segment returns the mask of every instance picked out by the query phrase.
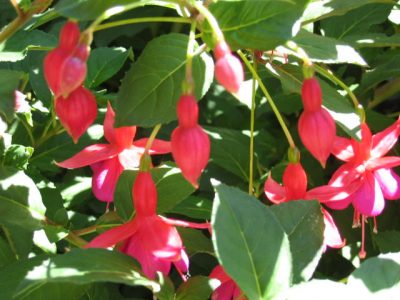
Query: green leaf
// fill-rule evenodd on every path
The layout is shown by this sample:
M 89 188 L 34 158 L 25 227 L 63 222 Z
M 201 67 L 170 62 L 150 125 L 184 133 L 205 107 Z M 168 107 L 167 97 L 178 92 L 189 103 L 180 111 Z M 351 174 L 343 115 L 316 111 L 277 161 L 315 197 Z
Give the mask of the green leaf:
M 154 39 L 147 44 L 141 55 L 126 74 L 121 84 L 117 99 L 116 108 L 116 127 L 134 125 L 150 127 L 160 123 L 166 123 L 176 119 L 176 104 L 182 92 L 181 85 L 185 77 L 186 53 L 188 41 L 188 36 L 181 34 L 171 33 Z M 208 54 L 204 53 L 193 58 L 193 74 L 195 85 L 195 95 L 199 99 L 207 92 L 213 79 L 213 62 Z
M 19 226 L 8 225 L 3 227 L 3 231 L 6 233 L 7 239 L 17 259 L 23 259 L 28 257 L 32 250 L 33 246 L 33 231 L 25 229 Z
M 351 137 L 358 139 L 357 135 L 360 125 L 360 121 L 359 117 L 352 106 L 348 97 L 340 95 L 337 90 L 323 80 L 319 80 L 323 96 L 323 104 L 330 112 L 336 123 Z M 268 65 L 268 70 L 281 81 L 284 90 L 289 93 L 294 93 L 301 94 L 301 89 L 303 78 L 302 69 L 297 66 L 286 64 L 287 65 L 276 66 Z
M 370 299 L 372 296 L 376 299 L 395 299 L 399 296 L 398 292 L 400 288 L 400 252 L 396 253 L 382 254 L 377 257 L 370 258 L 364 261 L 350 276 L 348 280 L 348 287 L 357 292 L 357 297 Z
M 89 285 L 82 285 L 63 283 L 45 283 L 38 286 L 28 290 L 24 292 L 13 298 L 13 299 L 18 300 L 41 300 L 46 299 L 59 300 L 72 299 L 70 300 L 78 299 L 84 295 L 89 288 Z
M 0 166 L 0 214 L 1 216 L 0 223 L 6 225 L 16 225 L 29 230 L 35 230 L 41 228 L 44 220 L 45 208 L 43 204 L 42 205 L 41 195 L 34 182 L 26 175 L 21 171 L 8 167 Z
M 189 256 L 191 256 L 197 253 L 208 253 L 214 256 L 213 246 L 212 248 L 211 240 L 205 236 L 202 232 L 196 229 L 179 227 L 177 229 L 184 243 L 186 251 L 188 252 Z
M 39 30 L 35 30 L 29 31 L 24 30 L 18 32 L 0 45 L 0 61 L 9 61 L 13 62 L 18 61 L 24 59 L 29 49 L 42 48 L 47 48 L 51 49 L 57 45 L 57 38 L 52 35 Z
M 180 285 L 177 291 L 176 300 L 205 300 L 209 298 L 213 290 L 213 288 L 208 277 L 200 276 L 196 276 L 191 278 L 187 281 Z
M 383 253 L 396 252 L 400 252 L 400 232 L 398 231 L 384 231 L 374 235 L 373 236 L 374 243 L 375 241 L 379 248 L 379 250 Z
M 157 209 L 158 213 L 162 213 L 168 211 L 178 204 L 181 201 L 189 196 L 194 191 L 194 187 L 183 178 L 181 174 L 180 169 L 175 166 L 175 164 L 169 163 L 170 164 L 165 164 L 152 169 L 151 172 L 152 176 L 157 188 L 158 198 L 158 205 Z M 125 170 L 119 178 L 114 195 L 114 200 L 118 214 L 119 214 L 124 221 L 129 220 L 133 213 L 133 204 L 131 190 L 137 174 L 137 171 L 129 170 Z
M 355 64 L 363 66 L 366 66 L 367 64 L 357 51 L 349 45 L 341 41 L 335 39 L 314 34 L 308 32 L 303 30 L 292 40 L 299 46 L 304 50 L 312 61 L 317 62 L 321 62 L 329 64 L 337 63 L 346 63 Z
M 296 23 L 301 16 L 308 0 L 299 0 L 295 1 L 287 0 L 258 0 L 256 1 L 237 0 L 233 1 L 219 1 L 210 5 L 209 9 L 216 18 L 221 29 L 228 43 L 233 50 L 247 48 L 262 50 L 271 50 L 284 43 L 293 36 L 297 30 Z M 203 38 L 211 45 L 215 44 L 212 38 L 212 30 L 206 21 L 203 27 Z
M 175 300 L 175 288 L 173 283 L 169 277 L 168 276 L 164 276 L 161 272 L 157 273 L 157 274 L 159 278 L 158 282 L 160 283 L 160 291 L 154 294 L 155 297 L 160 300 Z
M 220 184 L 215 186 L 216 194 L 214 201 L 212 218 L 213 242 L 218 259 L 225 270 L 235 281 L 249 299 L 272 299 L 289 287 L 291 279 L 291 257 L 289 240 L 279 222 L 271 211 L 256 199 L 237 189 Z
M 316 201 L 292 201 L 272 206 L 270 208 L 283 227 L 289 239 L 293 262 L 293 283 L 309 280 L 313 274 L 322 254 L 322 249 L 324 222 L 319 203 Z
M 14 262 L 17 258 L 8 242 L 4 239 L 5 238 L 0 237 L 0 269 Z
M 321 26 L 324 31 L 326 36 L 334 37 L 340 40 L 348 36 L 361 33 L 368 32 L 371 26 L 377 24 L 384 22 L 387 18 L 393 6 L 393 2 L 389 4 L 374 4 L 366 5 L 350 12 L 342 16 L 334 17 L 321 21 Z
M 41 194 L 42 194 L 43 202 L 46 207 L 46 215 L 49 219 L 58 224 L 66 226 L 68 222 L 68 216 L 67 211 L 64 207 L 62 198 L 59 190 L 47 187 L 40 190 Z
M 389 36 L 385 34 L 381 33 L 363 33 L 365 34 L 346 36 L 345 41 L 351 45 L 356 48 L 360 48 L 385 47 L 400 47 L 400 34 L 396 34 Z
M 88 72 L 86 78 L 85 85 L 91 88 L 95 88 L 103 82 L 110 78 L 120 70 L 131 52 L 131 50 L 127 51 L 125 48 L 119 47 L 121 48 L 97 48 L 91 51 L 87 64 L 88 68 Z
M 29 160 L 32 155 L 34 150 L 32 147 L 28 147 L 21 145 L 12 145 L 6 150 L 4 158 L 4 165 L 14 167 L 18 169 L 26 169 Z
M 303 23 L 307 23 L 314 22 L 330 17 L 343 15 L 353 10 L 368 4 L 375 3 L 393 3 L 393 0 L 345 0 L 347 1 L 339 0 L 326 0 L 322 1 L 314 1 L 309 4 L 306 9 L 303 15 Z
M 41 286 L 48 283 L 63 283 L 83 285 L 95 282 L 109 282 L 122 283 L 128 285 L 142 285 L 151 289 L 155 292 L 159 290 L 159 286 L 156 282 L 149 280 L 141 275 L 138 271 L 137 265 L 132 258 L 121 253 L 109 251 L 104 249 L 73 249 L 64 255 L 48 256 L 40 256 L 25 260 L 19 261 L 5 268 L 0 271 L 0 299 L 10 299 L 13 297 L 28 297 L 34 291 Z
M 14 91 L 18 89 L 19 83 L 23 73 L 21 72 L 5 69 L 0 69 L 0 114 L 4 114 L 4 115 L 9 122 L 13 118 L 15 101 Z
M 212 207 L 212 203 L 209 199 L 195 196 L 190 196 L 177 204 L 170 212 L 180 214 L 196 219 L 210 219 Z

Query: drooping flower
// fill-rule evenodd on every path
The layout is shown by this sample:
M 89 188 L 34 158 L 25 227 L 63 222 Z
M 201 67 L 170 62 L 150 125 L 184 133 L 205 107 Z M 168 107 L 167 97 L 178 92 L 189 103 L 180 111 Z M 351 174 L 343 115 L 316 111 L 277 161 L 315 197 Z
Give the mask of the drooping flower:
M 92 189 L 94 194 L 99 201 L 112 202 L 115 188 L 118 179 L 123 170 L 130 169 L 135 169 L 139 166 L 140 158 L 144 151 L 147 138 L 133 141 L 136 133 L 136 126 L 131 126 L 114 128 L 115 114 L 110 104 L 108 104 L 106 115 L 104 122 L 104 135 L 109 144 L 95 144 L 87 147 L 71 158 L 57 164 L 62 167 L 71 169 L 78 168 L 90 165 L 94 173 L 92 179 Z M 149 154 L 164 154 L 171 151 L 170 142 L 155 139 Z
M 56 48 L 49 52 L 44 61 L 44 76 L 49 86 L 56 98 L 61 96 L 67 98 L 69 94 L 82 85 L 86 76 L 87 70 L 86 62 L 89 54 L 89 48 L 84 44 L 79 42 L 80 33 L 78 25 L 74 22 L 69 21 L 65 24 L 60 33 L 60 43 Z
M 297 163 L 289 163 L 284 172 L 283 177 L 283 186 L 279 185 L 275 180 L 273 180 L 271 175 L 269 175 L 265 183 L 264 188 L 265 193 L 268 199 L 275 204 L 279 204 L 285 202 L 302 199 L 310 199 L 307 190 L 307 175 L 299 162 Z M 343 247 L 345 243 L 342 239 L 332 217 L 326 209 L 322 208 L 322 211 L 324 219 L 325 228 L 324 232 L 323 251 L 325 251 L 327 246 L 334 248 L 339 248 Z
M 322 107 L 322 93 L 317 79 L 313 77 L 309 79 L 304 80 L 302 88 L 302 98 L 304 110 L 299 118 L 298 127 L 299 134 L 302 142 L 306 148 L 321 164 L 324 167 L 329 156 L 333 148 L 334 141 L 336 136 L 336 128 L 335 123 L 332 117 L 326 109 Z
M 231 93 L 237 93 L 244 79 L 244 74 L 243 67 L 240 61 L 236 56 L 232 55 L 231 51 L 228 45 L 225 41 L 221 41 L 216 44 L 214 51 L 214 55 L 216 60 L 215 69 L 215 76 L 218 81 L 225 89 Z
M 322 201 L 328 206 L 334 209 L 344 209 L 351 203 L 355 210 L 355 216 L 354 225 L 359 227 L 361 215 L 362 237 L 362 247 L 360 253 L 360 257 L 365 257 L 364 244 L 364 225 L 366 217 L 374 217 L 378 215 L 383 211 L 385 204 L 384 199 L 393 200 L 400 198 L 400 177 L 391 169 L 400 165 L 400 157 L 394 156 L 385 156 L 392 148 L 395 145 L 400 134 L 400 118 L 394 124 L 373 136 L 366 122 L 361 124 L 361 141 L 340 137 L 336 137 L 333 153 L 336 157 L 346 162 L 332 176 L 327 186 L 320 187 L 314 190 L 311 197 L 315 197 Z M 335 192 L 335 188 L 338 191 L 344 191 L 343 195 L 348 195 L 345 197 L 336 196 L 336 199 L 332 199 L 331 195 Z M 324 194 L 320 189 L 330 189 L 331 193 Z
M 61 96 L 55 99 L 55 110 L 60 122 L 74 141 L 76 143 L 81 136 L 85 133 L 87 129 L 94 121 L 97 115 L 97 103 L 93 94 L 87 89 L 83 87 L 79 87 L 73 91 L 65 99 Z
M 179 126 L 172 132 L 171 139 L 172 154 L 184 177 L 197 188 L 198 183 L 197 182 L 203 170 L 207 164 L 210 154 L 210 142 L 208 136 L 197 122 L 198 120 L 198 105 L 193 95 L 182 95 L 177 106 L 177 111 Z
M 220 280 L 221 284 L 212 292 L 211 300 L 243 300 L 247 299 L 242 292 L 235 282 L 229 277 L 221 266 L 217 265 L 212 271 L 209 276 L 209 278 Z
M 133 257 L 139 261 L 142 267 L 143 273 L 149 278 L 154 279 L 157 271 L 162 272 L 165 276 L 169 273 L 172 262 L 184 280 L 184 274 L 188 272 L 189 261 L 179 234 L 173 225 L 203 229 L 209 228 L 209 224 L 199 224 L 193 223 L 161 217 L 156 214 L 157 200 L 157 192 L 156 187 L 150 173 L 140 171 L 136 179 L 133 188 L 133 200 L 136 213 L 135 217 L 130 221 L 125 224 L 114 228 L 101 234 L 91 241 L 86 247 L 91 248 L 106 248 L 122 242 L 122 245 L 119 250 Z

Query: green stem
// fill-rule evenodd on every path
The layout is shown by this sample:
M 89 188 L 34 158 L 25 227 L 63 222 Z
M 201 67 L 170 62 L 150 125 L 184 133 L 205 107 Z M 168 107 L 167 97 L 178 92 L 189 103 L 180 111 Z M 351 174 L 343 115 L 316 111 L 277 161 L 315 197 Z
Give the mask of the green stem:
M 201 2 L 195 1 L 194 0 L 193 5 L 193 6 L 199 11 L 201 15 L 203 15 L 209 24 L 213 32 L 214 39 L 217 41 L 222 41 L 224 40 L 224 36 L 221 30 L 217 21 L 213 15 Z
M 155 138 L 161 127 L 161 124 L 157 124 L 153 129 L 150 136 L 147 141 L 144 152 L 148 154 L 152 144 Z
M 87 241 L 83 239 L 71 232 L 64 238 L 64 239 L 70 243 L 76 246 L 76 247 L 83 248 L 87 243 Z
M 2 226 L 2 229 L 4 233 L 10 247 L 17 260 L 19 259 L 19 256 L 13 240 L 9 231 L 5 226 Z
M 193 94 L 194 88 L 194 83 L 192 71 L 193 65 L 194 48 L 195 44 L 195 38 L 196 22 L 192 22 L 191 25 L 190 29 L 188 45 L 186 55 L 186 62 L 185 77 L 183 89 L 183 93 L 189 95 Z
M 400 78 L 396 78 L 382 86 L 376 89 L 374 95 L 374 99 L 371 100 L 368 104 L 368 108 L 373 108 L 385 101 L 387 99 L 394 95 L 400 91 Z
M 316 71 L 325 77 L 333 82 L 338 85 L 346 91 L 352 101 L 355 108 L 357 108 L 361 107 L 357 99 L 357 98 L 347 85 L 344 83 L 330 71 L 326 70 L 323 68 L 315 64 L 314 63 L 314 67 Z
M 28 134 L 30 141 L 31 145 L 34 146 L 35 144 L 34 138 L 32 134 L 31 129 L 27 123 L 26 125 L 26 122 L 24 120 L 20 119 L 21 122 L 23 126 L 26 130 Z
M 249 158 L 249 183 L 248 192 L 251 196 L 253 193 L 253 175 L 254 171 L 253 169 L 254 159 L 254 132 L 255 114 L 255 110 L 256 88 L 256 84 L 257 82 L 255 77 L 253 75 L 252 86 L 252 100 L 251 104 L 250 125 L 250 137 Z M 257 61 L 253 54 L 253 68 L 256 73 L 257 71 Z
M 191 22 L 192 21 L 188 18 L 176 17 L 145 17 L 141 18 L 134 18 L 116 21 L 98 25 L 94 28 L 93 32 L 102 30 L 118 26 L 122 26 L 124 25 L 141 23 L 154 22 L 164 22 L 181 23 L 185 23 L 190 24 Z
M 246 65 L 249 70 L 252 74 L 253 78 L 255 78 L 257 81 L 260 87 L 271 107 L 271 108 L 276 116 L 285 135 L 287 139 L 290 146 L 290 147 L 295 148 L 295 144 L 293 139 L 280 113 L 273 100 L 261 79 L 244 54 L 239 50 L 237 52 Z

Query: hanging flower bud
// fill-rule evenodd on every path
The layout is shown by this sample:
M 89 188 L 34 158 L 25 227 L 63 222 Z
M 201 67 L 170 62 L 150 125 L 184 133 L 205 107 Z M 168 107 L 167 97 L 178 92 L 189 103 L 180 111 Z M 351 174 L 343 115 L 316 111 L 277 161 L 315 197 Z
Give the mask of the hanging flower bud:
M 194 96 L 192 95 L 182 95 L 179 100 L 179 101 L 177 105 L 177 113 L 180 127 L 192 127 L 197 125 L 198 119 L 198 105 L 196 100 Z
M 315 111 L 320 109 L 322 105 L 322 94 L 320 86 L 317 79 L 314 77 L 310 78 L 303 81 L 302 90 L 302 100 L 304 108 L 304 110 L 309 111 Z
M 155 184 L 149 171 L 143 172 L 139 171 L 134 183 L 132 190 L 132 192 L 136 214 L 142 216 L 150 216 L 156 214 L 157 200 L 157 192 Z
M 243 67 L 239 59 L 232 54 L 228 45 L 224 41 L 220 41 L 216 46 L 214 50 L 214 54 L 216 59 L 215 70 L 215 74 L 216 78 L 221 85 L 225 87 L 226 90 L 232 93 L 237 93 L 244 79 L 244 74 Z
M 173 132 L 171 138 L 172 154 L 184 177 L 197 188 L 198 184 L 197 182 L 208 161 L 210 153 L 210 142 L 208 136 L 198 124 L 192 127 L 177 127 Z
M 78 26 L 76 22 L 68 21 L 63 27 L 60 32 L 60 34 L 59 47 L 66 51 L 68 51 L 72 52 L 74 49 L 78 44 L 80 37 L 80 31 Z
M 61 123 L 65 128 L 68 133 L 73 139 L 76 144 L 79 138 L 95 120 L 97 115 L 97 104 L 95 98 L 91 92 L 83 87 L 80 87 L 75 90 L 66 98 L 60 97 L 55 100 L 55 109 Z
M 336 136 L 336 128 L 335 123 L 332 117 L 322 106 L 319 110 L 313 111 L 303 111 L 303 112 L 299 119 L 298 126 L 299 134 L 303 144 L 312 155 L 320 162 L 323 167 L 325 167 L 326 161 L 330 154 L 333 148 L 333 144 Z
M 307 176 L 300 162 L 296 163 L 289 163 L 284 172 L 283 177 L 283 185 L 286 191 L 286 197 L 289 199 L 305 199 L 306 192 L 307 188 Z

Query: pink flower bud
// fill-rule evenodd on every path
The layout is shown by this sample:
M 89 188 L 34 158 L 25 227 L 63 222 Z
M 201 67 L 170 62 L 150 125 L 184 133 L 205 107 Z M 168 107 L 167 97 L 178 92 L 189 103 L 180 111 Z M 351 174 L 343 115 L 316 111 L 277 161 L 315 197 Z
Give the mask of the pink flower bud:
M 221 42 L 217 44 L 214 50 L 216 59 L 215 70 L 215 75 L 218 82 L 228 91 L 232 93 L 237 93 L 244 79 L 244 74 L 243 67 L 239 59 L 233 55 L 230 51 L 229 46 L 225 42 Z
M 26 99 L 26 96 L 24 94 L 17 90 L 15 90 L 14 93 L 14 108 L 15 112 L 20 113 L 30 112 L 30 107 L 28 103 L 25 99 Z
M 307 187 L 307 176 L 301 164 L 299 163 L 289 163 L 284 172 L 283 177 L 283 186 L 285 187 L 287 199 L 305 199 Z
M 80 35 L 80 31 L 78 26 L 76 22 L 68 21 L 63 27 L 60 32 L 60 36 L 59 45 L 63 50 L 68 51 L 73 51 L 73 50 L 77 45 L 79 41 Z
M 80 87 L 75 90 L 66 98 L 60 97 L 55 100 L 55 109 L 61 123 L 69 134 L 73 139 L 76 144 L 79 138 L 95 120 L 97 115 L 97 104 L 95 98 L 91 92 L 83 87 Z
M 320 86 L 318 80 L 314 77 L 313 77 L 309 79 L 305 79 L 303 82 L 302 89 L 302 100 L 303 102 L 304 110 L 309 111 L 315 111 L 320 109 L 322 104 L 322 94 Z
M 324 168 L 327 159 L 331 153 L 336 135 L 336 128 L 335 123 L 332 117 L 322 106 L 319 110 L 313 111 L 309 111 L 305 110 L 299 118 L 298 127 L 299 134 L 303 144 L 307 149 L 321 164 Z
M 197 181 L 206 165 L 208 161 L 210 153 L 210 142 L 208 136 L 198 124 L 192 127 L 177 127 L 173 132 L 171 138 L 172 154 L 184 177 L 197 188 L 198 185 Z
M 157 200 L 157 192 L 155 184 L 152 178 L 151 172 L 139 172 L 136 178 L 132 189 L 132 193 L 134 202 L 134 206 L 136 211 L 137 216 L 151 216 L 156 214 Z
M 192 95 L 185 95 L 181 96 L 177 105 L 177 113 L 180 127 L 192 127 L 197 125 L 198 119 L 198 105 L 196 100 L 194 96 Z

